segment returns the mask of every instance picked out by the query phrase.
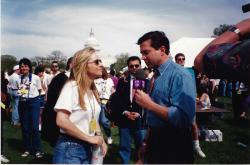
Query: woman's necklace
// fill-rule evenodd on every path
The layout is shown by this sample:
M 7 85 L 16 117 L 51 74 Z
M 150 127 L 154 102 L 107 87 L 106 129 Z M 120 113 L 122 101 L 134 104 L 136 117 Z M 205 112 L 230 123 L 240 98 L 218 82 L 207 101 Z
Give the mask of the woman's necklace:
M 97 128 L 97 122 L 94 117 L 95 115 L 95 101 L 93 96 L 93 92 L 91 89 L 91 93 L 89 92 L 87 92 L 87 96 L 89 103 L 91 111 L 91 118 L 90 122 L 89 131 L 91 134 L 96 132 Z M 91 99 L 90 97 L 91 94 Z M 92 99 L 92 103 L 91 101 Z

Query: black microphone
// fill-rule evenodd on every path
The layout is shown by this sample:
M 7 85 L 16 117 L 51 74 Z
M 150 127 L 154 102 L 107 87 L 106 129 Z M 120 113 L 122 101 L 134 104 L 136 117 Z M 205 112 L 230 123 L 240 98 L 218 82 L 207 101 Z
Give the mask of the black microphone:
M 139 69 L 135 74 L 134 77 L 135 75 L 135 80 L 133 80 L 133 89 L 136 89 L 145 90 L 145 76 L 144 71 L 143 69 Z
M 246 4 L 242 6 L 242 10 L 244 14 L 245 13 L 249 11 L 250 11 L 250 3 L 248 4 Z

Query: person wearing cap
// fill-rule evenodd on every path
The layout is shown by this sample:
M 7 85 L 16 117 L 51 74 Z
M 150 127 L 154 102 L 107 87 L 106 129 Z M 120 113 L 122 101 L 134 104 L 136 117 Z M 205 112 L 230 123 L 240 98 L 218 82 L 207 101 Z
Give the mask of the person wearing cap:
M 9 78 L 9 85 L 8 83 L 9 92 L 11 100 L 12 113 L 11 122 L 14 126 L 20 126 L 19 114 L 18 109 L 19 97 L 17 93 L 18 87 L 18 83 L 20 70 L 19 69 L 19 65 L 15 65 L 13 68 L 13 72 L 14 71 L 10 77 Z
M 200 146 L 198 133 L 199 133 L 198 127 L 195 119 L 194 122 L 193 122 L 191 127 L 193 142 L 193 148 L 194 150 L 200 157 L 205 158 L 206 156 L 204 152 L 202 151 Z M 175 56 L 175 62 L 183 67 L 184 67 L 185 63 L 185 55 L 182 53 L 177 53 Z M 205 97 L 209 99 L 209 96 L 208 95 L 204 93 L 204 95 L 203 93 L 201 99 L 202 101 L 204 97 Z M 195 79 L 194 82 L 195 84 Z M 210 101 L 209 102 L 210 104 Z

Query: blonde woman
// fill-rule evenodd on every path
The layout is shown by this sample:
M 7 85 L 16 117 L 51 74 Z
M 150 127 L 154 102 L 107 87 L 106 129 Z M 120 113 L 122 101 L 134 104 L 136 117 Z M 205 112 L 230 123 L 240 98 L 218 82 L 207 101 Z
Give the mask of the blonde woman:
M 68 164 L 91 164 L 91 157 L 92 153 L 91 148 L 92 146 L 97 145 L 101 146 L 104 157 L 107 150 L 107 146 L 104 141 L 102 136 L 96 136 L 95 137 L 96 133 L 100 133 L 100 127 L 98 123 L 100 111 L 101 109 L 97 91 L 94 82 L 94 80 L 102 75 L 102 68 L 103 66 L 100 59 L 93 48 L 86 48 L 75 53 L 73 60 L 73 66 L 71 74 L 69 79 L 64 86 L 61 92 L 54 109 L 57 113 L 56 122 L 60 129 L 61 134 L 57 142 L 54 152 L 53 163 Z

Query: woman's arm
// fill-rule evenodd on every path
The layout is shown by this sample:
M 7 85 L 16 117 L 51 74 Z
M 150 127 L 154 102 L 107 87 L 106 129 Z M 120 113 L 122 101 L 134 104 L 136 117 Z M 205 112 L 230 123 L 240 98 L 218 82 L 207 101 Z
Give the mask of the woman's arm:
M 62 128 L 65 132 L 67 134 L 78 139 L 85 141 L 92 144 L 102 145 L 103 143 L 103 138 L 100 136 L 89 136 L 85 134 L 76 127 L 69 119 L 69 117 L 70 113 L 67 111 L 62 109 L 58 109 L 57 112 L 56 122 L 58 126 L 58 127 Z
M 102 147 L 102 151 L 104 158 L 107 152 L 108 147 L 103 138 L 102 134 L 99 136 L 102 138 L 103 142 L 101 146 Z M 97 123 L 97 132 L 101 132 L 101 129 L 99 123 Z

